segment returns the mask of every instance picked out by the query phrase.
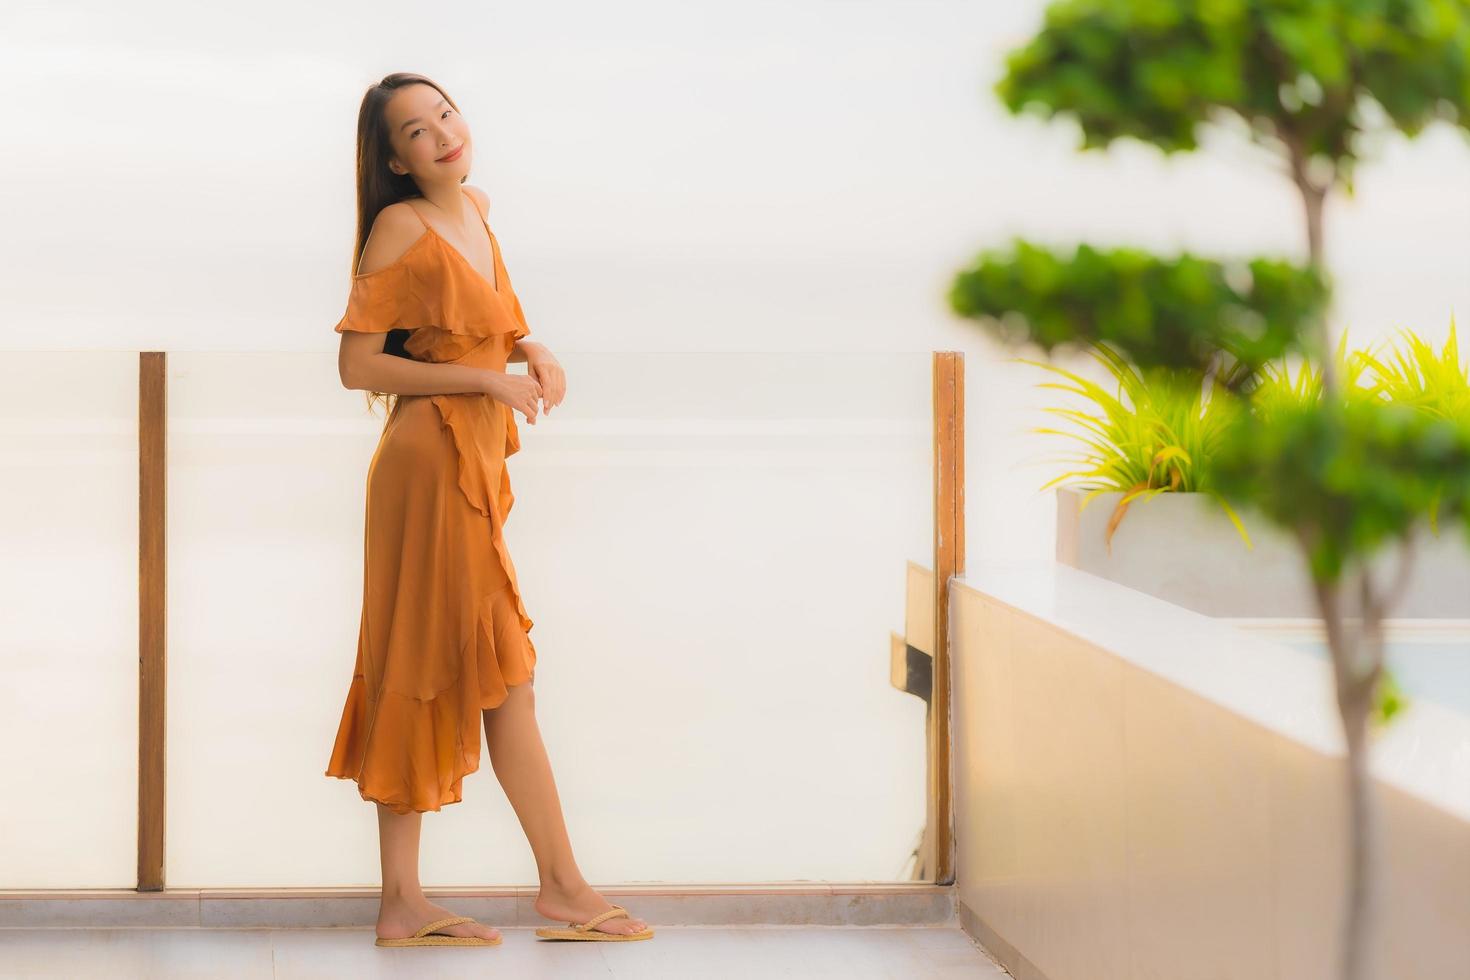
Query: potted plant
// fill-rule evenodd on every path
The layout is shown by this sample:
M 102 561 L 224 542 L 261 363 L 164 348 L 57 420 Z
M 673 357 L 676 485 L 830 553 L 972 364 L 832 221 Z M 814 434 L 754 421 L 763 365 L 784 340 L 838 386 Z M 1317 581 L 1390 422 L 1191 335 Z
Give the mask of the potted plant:
M 1316 617 L 1316 600 L 1292 539 L 1249 505 L 1237 511 L 1210 483 L 1205 465 L 1230 422 L 1230 401 L 1204 385 L 1163 372 L 1139 370 L 1103 344 L 1090 351 L 1111 377 L 1115 391 L 1052 363 L 1015 358 L 1065 379 L 1037 385 L 1078 395 L 1084 407 L 1049 407 L 1043 410 L 1063 420 L 1067 428 L 1038 427 L 1031 431 L 1065 437 L 1078 443 L 1078 453 L 1062 459 L 1079 465 L 1043 485 L 1043 490 L 1058 484 L 1056 554 L 1059 561 L 1211 616 Z M 1403 331 L 1404 343 L 1388 352 L 1349 350 L 1343 333 L 1334 359 L 1349 396 L 1408 404 L 1435 417 L 1470 418 L 1470 390 L 1452 319 L 1448 338 L 1440 352 L 1412 331 Z M 1470 558 L 1454 534 L 1440 534 L 1431 512 L 1429 527 L 1419 532 L 1419 557 L 1396 614 L 1404 617 L 1470 618 Z M 1252 391 L 1251 410 L 1261 414 L 1322 398 L 1324 374 L 1306 361 L 1294 372 L 1285 360 L 1264 366 Z M 1381 579 L 1392 574 L 1393 555 L 1383 553 L 1373 563 Z

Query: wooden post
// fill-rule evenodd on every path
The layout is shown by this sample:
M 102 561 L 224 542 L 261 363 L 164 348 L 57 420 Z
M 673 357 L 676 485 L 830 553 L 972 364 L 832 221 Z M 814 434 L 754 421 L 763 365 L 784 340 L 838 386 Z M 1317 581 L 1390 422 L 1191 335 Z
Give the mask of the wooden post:
M 138 545 L 139 549 L 139 703 L 137 891 L 164 890 L 166 649 L 166 499 L 167 477 L 166 450 L 166 351 L 142 351 L 139 363 L 139 409 L 138 413 L 139 499 Z
M 963 352 L 935 351 L 932 361 L 934 534 L 933 541 L 934 593 L 934 623 L 933 690 L 930 704 L 929 747 L 932 821 L 934 833 L 934 882 L 942 885 L 954 882 L 951 717 L 951 673 L 949 623 L 950 578 L 964 571 L 965 551 L 964 524 L 964 393 Z

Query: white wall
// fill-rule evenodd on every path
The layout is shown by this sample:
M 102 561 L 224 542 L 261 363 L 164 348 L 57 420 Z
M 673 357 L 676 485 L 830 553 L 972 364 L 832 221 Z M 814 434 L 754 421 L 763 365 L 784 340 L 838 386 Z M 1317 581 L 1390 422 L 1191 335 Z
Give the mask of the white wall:
M 1333 978 L 1345 897 L 1346 825 L 1344 748 L 1328 663 L 1121 586 L 1060 566 L 1037 569 L 1004 563 L 977 569 L 953 591 L 956 872 L 960 922 L 1017 977 L 1053 980 L 1119 980 L 1148 977 L 1196 980 L 1224 977 Z M 1376 838 L 1376 920 L 1364 976 L 1417 980 L 1466 976 L 1470 968 L 1470 825 L 1462 763 L 1470 719 L 1421 698 L 1372 739 L 1370 767 Z

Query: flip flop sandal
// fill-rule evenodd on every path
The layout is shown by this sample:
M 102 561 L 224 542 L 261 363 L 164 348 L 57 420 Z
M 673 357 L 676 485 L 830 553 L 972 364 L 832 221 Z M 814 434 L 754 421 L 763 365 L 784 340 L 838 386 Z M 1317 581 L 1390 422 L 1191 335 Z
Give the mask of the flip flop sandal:
M 412 937 L 391 939 L 377 938 L 376 945 L 391 947 L 414 946 L 492 946 L 502 943 L 503 936 L 492 940 L 477 936 L 433 935 L 437 930 L 462 923 L 478 921 L 465 915 L 445 918 L 427 924 L 417 931 Z
M 568 922 L 571 928 L 551 927 L 543 927 L 535 930 L 535 935 L 540 938 L 564 940 L 599 941 L 631 941 L 651 939 L 654 934 L 653 928 L 646 928 L 642 931 L 628 934 L 619 934 L 595 930 L 595 926 L 610 918 L 617 917 L 631 917 L 624 907 L 613 905 L 610 909 L 595 916 L 584 923 Z

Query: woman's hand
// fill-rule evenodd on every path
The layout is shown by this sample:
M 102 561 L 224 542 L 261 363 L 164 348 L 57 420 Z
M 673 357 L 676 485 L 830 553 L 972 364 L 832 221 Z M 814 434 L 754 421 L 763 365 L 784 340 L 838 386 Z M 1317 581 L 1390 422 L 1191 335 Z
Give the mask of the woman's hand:
M 495 400 L 503 402 L 513 409 L 521 411 L 529 424 L 535 425 L 538 408 L 538 402 L 543 396 L 542 386 L 535 378 L 528 375 L 515 374 L 487 369 L 483 372 L 485 393 Z
M 564 371 L 559 362 L 547 347 L 541 344 L 532 342 L 523 342 L 528 370 L 528 376 L 539 381 L 546 414 L 549 415 L 552 408 L 563 400 L 566 388 Z

